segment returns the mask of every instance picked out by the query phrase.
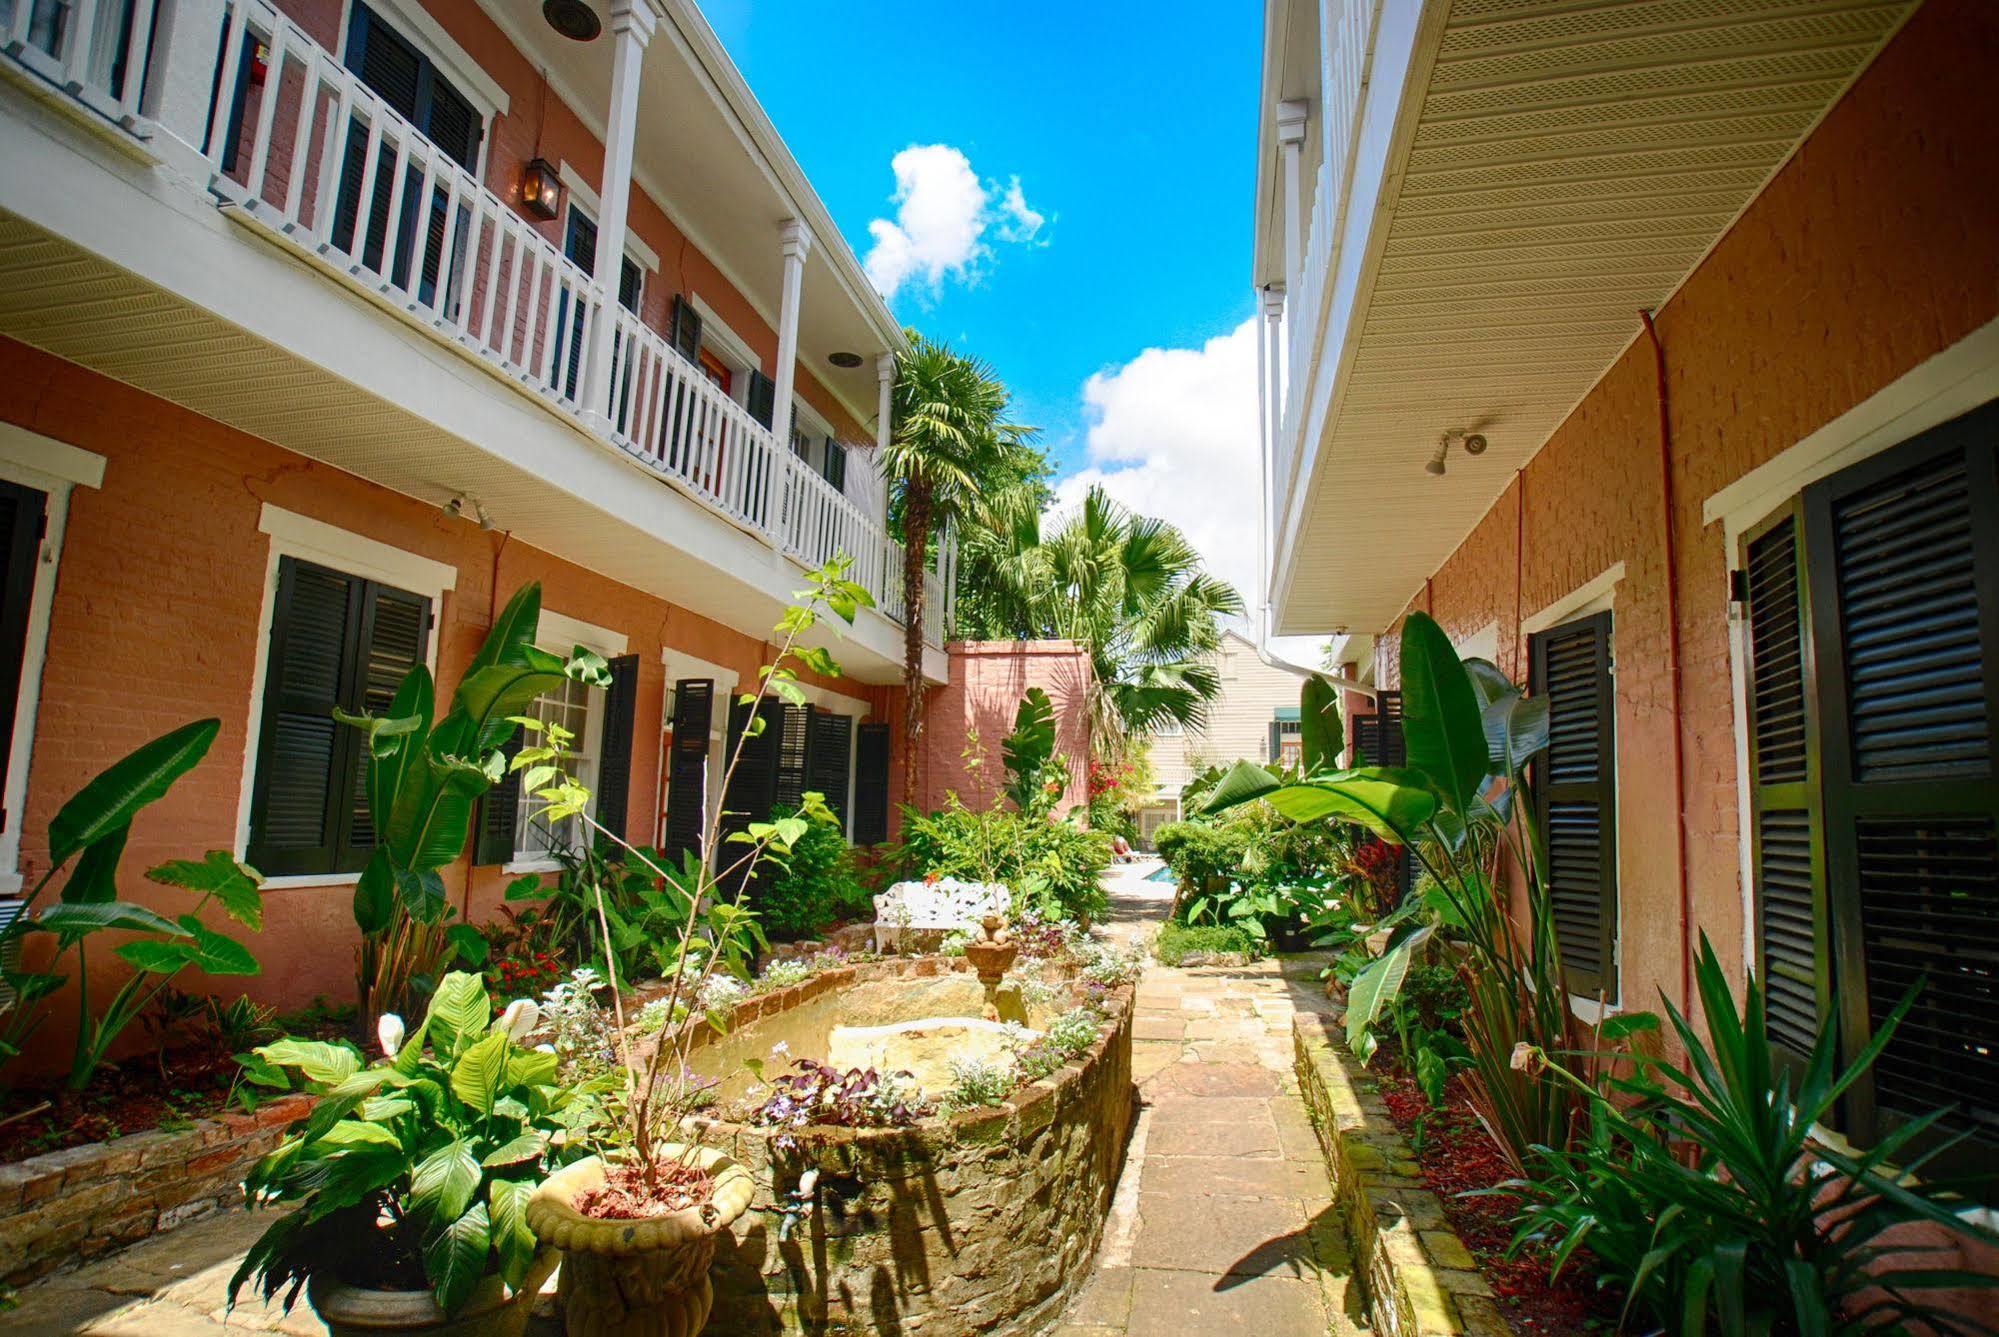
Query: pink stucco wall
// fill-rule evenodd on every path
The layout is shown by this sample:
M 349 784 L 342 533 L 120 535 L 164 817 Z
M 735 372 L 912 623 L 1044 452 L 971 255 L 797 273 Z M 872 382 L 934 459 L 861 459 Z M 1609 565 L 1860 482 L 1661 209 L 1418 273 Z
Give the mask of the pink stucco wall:
M 1048 693 L 1056 713 L 1058 751 L 1068 758 L 1070 775 L 1059 811 L 1087 801 L 1087 766 L 1091 742 L 1087 705 L 1090 669 L 1087 648 L 1072 640 L 951 642 L 949 682 L 931 694 L 924 731 L 920 789 L 921 805 L 926 811 L 938 808 L 953 791 L 970 807 L 989 803 L 1006 779 L 1000 751 L 1027 688 L 1038 686 Z

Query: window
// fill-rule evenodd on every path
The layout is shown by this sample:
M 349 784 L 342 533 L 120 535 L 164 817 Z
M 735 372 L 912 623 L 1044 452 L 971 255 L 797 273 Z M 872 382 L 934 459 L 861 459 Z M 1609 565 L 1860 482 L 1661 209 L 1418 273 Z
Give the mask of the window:
M 344 62 L 381 101 L 468 172 L 476 175 L 485 122 L 479 110 L 417 47 L 361 4 L 354 5 Z M 396 145 L 384 137 L 363 227 L 361 192 L 367 165 L 368 125 L 358 112 L 350 122 L 332 234 L 332 244 L 379 274 L 384 262 L 392 198 L 397 194 Z M 420 302 L 436 304 L 442 275 L 446 293 L 459 292 L 465 243 L 456 243 L 448 261 L 444 254 L 449 194 L 448 182 L 435 181 L 428 204 L 420 201 L 426 169 L 423 163 L 412 160 L 405 169 L 391 279 L 399 287 L 409 288 L 420 213 L 426 216 L 416 292 Z M 461 205 L 459 235 L 470 212 Z
M 546 726 L 559 726 L 573 735 L 567 768 L 580 784 L 592 791 L 594 809 L 602 735 L 602 690 L 566 678 L 560 686 L 538 698 L 526 713 Z M 571 816 L 551 826 L 535 802 L 525 801 L 518 803 L 514 855 L 515 861 L 525 863 L 545 861 L 556 850 L 578 846 L 584 833 L 579 819 Z
M 600 824 L 622 835 L 629 780 L 637 660 L 625 654 L 627 639 L 619 633 L 544 608 L 538 628 L 537 643 L 545 650 L 565 657 L 578 644 L 602 655 L 609 661 L 613 685 L 607 690 L 567 679 L 536 699 L 525 713 L 546 725 L 558 726 L 571 734 L 567 768 L 593 794 L 589 813 Z M 541 811 L 542 805 L 520 791 L 518 776 L 492 792 L 481 816 L 481 844 L 477 861 L 546 867 L 556 851 L 582 844 L 588 829 L 574 816 L 552 825 Z M 509 745 L 512 751 L 527 744 L 525 729 Z
M 1546 884 L 1569 992 L 1588 999 L 1617 1000 L 1616 949 L 1618 922 L 1616 835 L 1616 775 L 1611 612 L 1603 610 L 1530 635 L 1530 691 L 1550 700 L 1549 747 L 1537 767 L 1535 794 L 1547 855 Z
M 46 529 L 49 499 L 44 491 L 0 480 L 0 731 L 0 736 L 11 740 L 15 735 L 20 702 L 42 540 Z M 18 838 L 20 814 L 10 806 L 0 808 L 0 834 L 14 829 Z M 5 781 L 0 793 L 11 794 L 17 789 L 12 756 L 0 759 Z
M 1913 1008 L 1843 1112 L 1850 1135 L 1869 1142 L 1941 1105 L 1955 1107 L 1941 1127 L 1974 1136 L 1951 1153 L 1961 1163 L 1991 1155 L 1999 1140 L 1999 777 L 1994 774 L 1992 720 L 1999 707 L 1999 593 L 1992 576 L 1999 562 L 1999 405 L 1994 402 L 1814 484 L 1743 537 L 1737 592 L 1745 611 L 1754 939 L 1780 1059 L 1799 1062 L 1824 1024 L 1836 1027 L 1843 1056 L 1852 1057 L 1916 981 L 1924 981 Z
M 1296 766 L 1302 761 L 1302 735 L 1299 707 L 1278 707 L 1275 718 L 1269 724 L 1269 760 L 1273 765 Z
M 291 556 L 279 557 L 262 699 L 246 858 L 268 876 L 359 873 L 375 843 L 365 795 L 364 735 L 334 720 L 335 707 L 352 714 L 386 711 L 407 672 L 426 661 L 433 604 L 423 595 Z

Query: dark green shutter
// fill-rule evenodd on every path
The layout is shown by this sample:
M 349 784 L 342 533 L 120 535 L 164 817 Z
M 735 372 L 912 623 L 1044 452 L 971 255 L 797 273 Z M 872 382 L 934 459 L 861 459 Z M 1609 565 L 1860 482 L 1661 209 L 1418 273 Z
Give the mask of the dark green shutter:
M 724 795 L 724 813 L 720 828 L 724 837 L 745 830 L 750 824 L 769 821 L 776 794 L 777 767 L 782 726 L 781 703 L 766 699 L 756 710 L 763 722 L 761 730 L 751 735 L 747 730 L 751 707 L 738 700 L 731 705 L 726 755 L 729 759 L 728 783 Z M 740 862 L 748 847 L 739 843 L 732 846 L 725 843 L 715 860 L 718 871 L 736 867 L 736 874 L 724 888 L 732 896 L 743 877 L 757 871 Z
M 859 726 L 857 734 L 854 791 L 853 843 L 857 845 L 877 845 L 888 838 L 890 729 L 887 723 L 864 723 Z
M 672 737 L 667 770 L 667 792 L 664 852 L 677 864 L 684 852 L 697 852 L 704 832 L 707 771 L 713 725 L 715 685 L 711 679 L 677 680 L 673 689 Z
M 503 744 L 501 750 L 508 769 L 501 780 L 488 789 L 479 801 L 474 840 L 474 864 L 482 866 L 503 865 L 513 860 L 516 854 L 521 797 L 519 777 L 511 768 L 512 760 L 526 744 L 526 731 L 517 729 L 513 737 Z
M 356 872 L 365 862 L 374 839 L 365 804 L 361 731 L 338 724 L 331 715 L 336 706 L 351 713 L 384 710 L 409 669 L 426 657 L 429 623 L 429 600 L 287 556 L 280 559 L 252 799 L 248 861 L 269 876 Z
M 639 667 L 638 655 L 627 655 L 609 660 L 611 684 L 605 694 L 600 735 L 601 759 L 599 765 L 595 818 L 605 830 L 620 838 L 626 838 L 631 773 L 634 750 Z
M 19 704 L 29 619 L 46 513 L 46 495 L 38 490 L 0 481 L 0 561 L 4 561 L 4 572 L 0 572 L 0 738 L 12 739 Z M 0 753 L 0 793 L 4 793 L 7 766 L 12 763 L 5 753 Z M 16 817 L 0 808 L 0 832 Z
M 849 767 L 852 755 L 853 722 L 851 717 L 816 709 L 812 716 L 812 737 L 810 747 L 810 776 L 808 788 L 821 794 L 829 808 L 838 816 L 843 834 L 846 829 L 849 810 Z
M 1611 649 L 1611 615 L 1606 611 L 1530 636 L 1531 688 L 1550 702 L 1550 744 L 1543 760 L 1536 795 L 1547 852 L 1547 889 L 1569 989 L 1579 996 L 1617 998 L 1615 959 L 1617 893 L 1614 714 Z
M 683 295 L 676 295 L 672 302 L 670 328 L 670 342 L 677 351 L 690 362 L 696 362 L 702 334 L 702 318 Z
M 1280 722 L 1273 720 L 1268 724 L 1268 761 L 1275 766 L 1281 759 L 1282 733 L 1282 727 Z
M 1960 1162 L 1991 1156 L 1999 1137 L 1999 779 L 1994 776 L 1992 720 L 1999 707 L 1999 403 L 1989 405 L 1807 488 L 1802 501 L 1820 700 L 1824 854 L 1843 1043 L 1850 1056 L 1918 978 L 1927 980 L 1917 1002 L 1852 1098 L 1853 1134 L 1869 1140 L 1940 1105 L 1955 1107 L 1944 1126 L 1974 1132 L 1979 1140 L 1956 1150 Z
M 778 713 L 779 718 L 773 803 L 796 810 L 808 785 L 808 773 L 812 735 L 811 729 L 812 707 L 806 704 L 783 704 Z
M 768 429 L 774 425 L 775 382 L 759 370 L 753 370 L 750 374 L 746 405 L 748 411 L 755 420 Z
M 824 470 L 823 476 L 835 490 L 844 493 L 847 459 L 847 447 L 829 437 L 825 444 Z
M 1743 548 L 1747 623 L 1747 697 L 1752 825 L 1750 832 L 1756 971 L 1765 988 L 1768 1028 L 1779 1062 L 1801 1066 L 1811 1051 L 1832 996 L 1832 969 L 1822 867 L 1816 866 L 1819 824 L 1812 669 L 1803 632 L 1809 620 L 1795 506 L 1748 535 Z

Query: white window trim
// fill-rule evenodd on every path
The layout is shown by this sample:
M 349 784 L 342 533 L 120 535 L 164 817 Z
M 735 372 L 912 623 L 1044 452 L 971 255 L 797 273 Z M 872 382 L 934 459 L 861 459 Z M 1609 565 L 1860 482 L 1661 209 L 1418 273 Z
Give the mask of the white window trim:
M 578 645 L 602 655 L 607 659 L 625 655 L 628 650 L 628 638 L 624 633 L 544 608 L 540 614 L 535 642 L 539 648 L 565 657 Z M 553 858 L 533 856 L 520 849 L 517 840 L 514 856 L 502 866 L 502 873 L 509 876 L 560 871 L 561 863 Z M 601 698 L 591 700 L 587 726 L 589 736 L 581 750 L 601 762 L 602 702 Z
M 600 195 L 566 159 L 558 163 L 558 176 L 564 187 L 568 208 L 578 208 L 595 224 L 601 219 L 602 208 Z M 625 243 L 626 254 L 645 272 L 656 274 L 660 271 L 660 261 L 657 253 L 628 228 Z
M 105 466 L 104 457 L 10 424 L 0 424 L 0 479 L 43 492 L 47 496 L 44 534 L 41 542 L 27 620 L 15 717 L 8 745 L 7 782 L 1 801 L 11 818 L 0 838 L 0 896 L 14 896 L 24 883 L 19 866 L 20 841 L 25 825 L 27 794 L 54 592 L 66 527 L 71 491 L 78 485 L 101 489 Z
M 365 0 L 367 7 L 433 63 L 480 112 L 485 132 L 482 136 L 481 161 L 482 170 L 493 117 L 508 113 L 511 101 L 507 92 L 423 7 L 421 0 Z M 345 60 L 353 12 L 352 0 L 343 4 L 338 40 L 334 53 L 337 60 Z
M 1455 643 L 1454 648 L 1461 659 L 1479 658 L 1496 663 L 1498 643 L 1499 624 L 1495 619 Z
M 1703 507 L 1703 524 L 1723 524 L 1725 559 L 1731 572 L 1743 569 L 1742 536 L 1791 500 L 1807 486 L 1999 398 L 1999 319 L 1995 319 L 1911 370 L 1764 463 L 1707 498 Z M 1731 604 L 1728 633 L 1738 812 L 1738 874 L 1745 972 L 1754 968 L 1755 956 L 1754 869 L 1752 865 L 1753 794 L 1749 750 L 1747 624 Z
M 319 564 L 424 596 L 431 601 L 432 631 L 427 640 L 425 663 L 435 677 L 444 594 L 456 587 L 458 568 L 264 502 L 258 529 L 269 537 L 263 595 L 254 650 L 252 680 L 247 704 L 245 741 L 234 846 L 236 858 L 246 858 L 250 828 L 250 813 L 261 729 L 271 632 L 277 592 L 280 559 L 287 556 Z M 265 889 L 349 885 L 358 881 L 359 873 L 305 874 L 266 878 Z
M 1625 576 L 1625 564 L 1620 561 L 1521 622 L 1520 633 L 1524 655 L 1526 637 L 1601 612 L 1614 612 L 1616 588 Z M 1613 965 L 1618 983 L 1618 995 L 1601 1003 L 1596 998 L 1569 994 L 1571 1013 L 1587 1024 L 1596 1025 L 1604 1016 L 1618 1014 L 1626 982 L 1622 950 L 1626 914 L 1623 900 L 1626 883 L 1626 841 L 1617 840 L 1616 901 L 1616 927 L 1612 947 Z M 1617 821 L 1621 823 L 1628 809 L 1624 789 L 1627 770 L 1622 752 L 1622 734 L 1617 725 L 1618 694 L 1616 669 L 1618 634 L 1614 619 L 1611 650 L 1613 763 L 1615 772 Z
M 720 780 L 726 768 L 726 733 L 729 708 L 735 697 L 740 674 L 736 671 L 669 647 L 662 647 L 660 654 L 664 672 L 664 691 L 669 699 L 675 682 L 684 679 L 711 679 L 715 685 L 715 708 L 711 716 L 708 776 L 715 782 L 704 789 L 704 828 L 711 821 L 721 800 Z M 659 814 L 665 805 L 667 776 L 666 733 L 671 727 L 671 710 L 663 710 L 660 734 L 660 753 L 657 771 L 657 797 L 653 819 L 655 845 L 664 845 L 664 832 L 659 826 Z

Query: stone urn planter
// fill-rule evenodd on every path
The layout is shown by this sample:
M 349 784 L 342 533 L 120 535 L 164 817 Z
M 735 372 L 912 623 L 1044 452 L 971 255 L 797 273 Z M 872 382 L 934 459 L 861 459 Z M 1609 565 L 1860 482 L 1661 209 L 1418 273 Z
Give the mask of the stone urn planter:
M 422 1334 L 426 1337 L 519 1337 L 525 1330 L 535 1297 L 561 1257 L 553 1247 L 539 1249 L 518 1291 L 508 1292 L 498 1274 L 484 1277 L 456 1315 L 445 1316 L 430 1291 L 380 1290 L 346 1284 L 325 1273 L 314 1274 L 308 1288 L 308 1300 L 333 1337 L 367 1337 L 387 1333 Z
M 748 1171 L 720 1151 L 699 1148 L 690 1155 L 691 1163 L 711 1173 L 715 1182 L 713 1198 L 704 1206 L 650 1219 L 603 1219 L 583 1216 L 573 1204 L 582 1193 L 605 1182 L 606 1169 L 600 1158 L 586 1158 L 559 1171 L 535 1190 L 527 1208 L 528 1222 L 540 1239 L 564 1253 L 558 1289 L 567 1333 L 577 1337 L 696 1337 L 706 1323 L 714 1300 L 709 1272 L 717 1239 L 749 1206 L 755 1185 Z M 680 1156 L 684 1149 L 668 1145 L 661 1153 L 668 1158 Z

